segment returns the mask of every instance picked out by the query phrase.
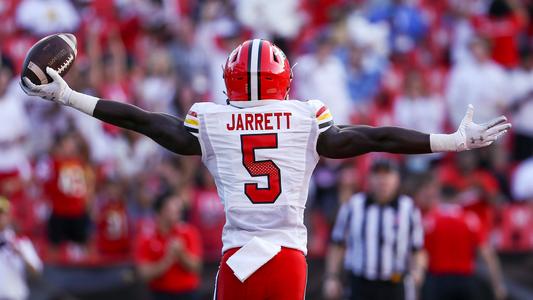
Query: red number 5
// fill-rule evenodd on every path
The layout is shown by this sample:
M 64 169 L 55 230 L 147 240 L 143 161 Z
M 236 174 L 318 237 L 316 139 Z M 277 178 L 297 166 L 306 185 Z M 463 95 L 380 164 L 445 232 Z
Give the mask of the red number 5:
M 281 193 L 281 177 L 279 167 L 271 160 L 263 160 L 259 161 L 255 159 L 255 149 L 274 149 L 278 148 L 278 137 L 277 133 L 272 133 L 270 134 L 259 134 L 241 135 L 241 144 L 243 159 L 243 165 L 252 177 L 267 176 L 268 180 L 268 187 L 264 188 L 259 188 L 257 183 L 244 183 L 244 192 L 253 204 L 274 203 Z

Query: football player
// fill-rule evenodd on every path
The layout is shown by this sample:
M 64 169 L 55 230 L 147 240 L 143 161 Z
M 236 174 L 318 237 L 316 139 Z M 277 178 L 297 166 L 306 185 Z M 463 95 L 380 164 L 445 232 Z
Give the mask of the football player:
M 215 295 L 216 299 L 304 299 L 306 283 L 306 248 L 307 234 L 303 219 L 310 178 L 320 156 L 331 158 L 346 158 L 374 151 L 411 154 L 452 151 L 462 151 L 489 146 L 511 127 L 504 115 L 480 126 L 473 122 L 473 107 L 469 105 L 465 116 L 457 131 L 451 134 L 429 134 L 396 127 L 374 127 L 354 125 L 335 125 L 329 109 L 319 100 L 300 101 L 287 99 L 293 74 L 288 59 L 279 48 L 267 40 L 254 39 L 244 42 L 232 51 L 227 60 L 223 72 L 228 100 L 226 106 L 208 102 L 194 104 L 184 119 L 162 113 L 150 112 L 128 104 L 100 99 L 74 91 L 54 70 L 48 68 L 47 73 L 54 79 L 50 84 L 34 85 L 26 77 L 22 86 L 26 93 L 69 106 L 108 123 L 144 134 L 171 151 L 183 155 L 200 155 L 215 180 L 219 195 L 223 202 L 226 214 L 226 222 L 223 232 L 223 256 L 218 274 Z

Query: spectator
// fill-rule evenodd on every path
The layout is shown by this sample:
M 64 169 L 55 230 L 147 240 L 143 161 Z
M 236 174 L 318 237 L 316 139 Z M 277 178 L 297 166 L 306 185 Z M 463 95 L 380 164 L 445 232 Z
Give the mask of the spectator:
M 450 1 L 450 16 L 454 18 L 452 23 L 450 21 L 451 30 L 450 43 L 449 48 L 452 62 L 456 64 L 461 63 L 470 63 L 473 58 L 469 50 L 469 41 L 476 35 L 470 17 L 481 9 L 477 8 L 480 1 L 470 1 L 466 4 L 465 1 Z
M 19 0 L 5 0 L 0 7 L 0 41 L 7 37 L 14 34 L 14 32 L 16 29 L 14 17 L 15 11 Z
M 332 235 L 333 242 L 326 260 L 326 277 L 324 285 L 324 294 L 327 299 L 337 299 L 340 295 L 340 266 L 344 255 L 344 266 L 349 274 L 349 285 L 351 289 L 350 299 L 370 299 L 375 300 L 406 299 L 406 292 L 404 288 L 404 281 L 408 275 L 414 276 L 416 282 L 420 283 L 425 268 L 422 258 L 423 235 L 420 211 L 414 205 L 413 201 L 410 197 L 399 194 L 400 176 L 397 165 L 389 160 L 379 160 L 373 163 L 371 170 L 368 193 L 357 193 L 346 203 L 340 209 Z
M 351 103 L 348 90 L 347 77 L 345 70 L 341 62 L 333 53 L 335 43 L 327 33 L 323 33 L 319 38 L 316 45 L 316 52 L 305 55 L 297 59 L 298 67 L 294 70 L 298 74 L 296 77 L 295 87 L 297 90 L 297 98 L 303 100 L 318 99 L 324 102 L 335 117 L 335 122 L 339 124 L 349 124 L 349 119 L 351 112 Z
M 345 191 L 350 188 L 349 184 L 355 184 L 353 178 L 349 178 L 349 171 L 341 169 L 344 165 L 334 160 L 320 160 L 315 169 L 311 184 L 311 196 L 306 206 L 309 211 L 307 215 L 306 225 L 308 229 L 308 257 L 323 257 L 326 253 L 329 240 L 330 225 L 334 222 L 339 203 L 345 201 L 353 195 L 353 190 Z M 350 182 L 348 184 L 342 185 L 347 177 Z
M 222 241 L 221 239 L 223 227 L 226 221 L 224 207 L 218 195 L 214 181 L 206 168 L 199 169 L 199 184 L 194 188 L 192 197 L 191 210 L 190 208 L 191 223 L 197 227 L 202 237 L 204 260 L 207 262 L 219 262 L 222 254 Z
M 156 144 L 150 139 L 131 131 L 121 131 L 122 134 L 115 139 L 113 164 L 116 164 L 117 175 L 124 180 L 135 180 L 140 174 L 156 164 L 156 162 L 160 160 L 160 152 Z
M 127 71 L 127 58 L 123 42 L 117 30 L 110 30 L 107 36 L 107 48 L 103 49 L 102 45 L 95 31 L 89 31 L 87 40 L 88 54 L 91 63 L 89 77 L 91 81 L 91 85 L 95 88 L 101 97 L 107 99 L 115 99 L 119 101 L 125 102 L 133 98 L 131 89 Z
M 488 9 L 488 15 L 475 16 L 472 21 L 474 28 L 481 35 L 487 38 L 492 46 L 492 58 L 498 63 L 507 68 L 513 68 L 517 66 L 519 62 L 518 43 L 519 34 L 527 22 L 527 17 L 526 13 L 522 7 L 521 1 L 511 0 L 492 0 Z
M 44 36 L 48 34 L 59 32 L 74 32 L 78 27 L 80 23 L 80 18 L 72 3 L 66 0 L 50 0 L 46 1 L 34 0 L 22 0 L 18 8 L 16 14 L 16 21 L 19 26 L 38 36 Z
M 226 17 L 222 17 L 214 20 L 207 20 L 199 29 L 199 41 L 204 53 L 208 53 L 207 57 L 209 80 L 210 86 L 209 91 L 210 93 L 209 98 L 218 103 L 226 103 L 225 88 L 221 66 L 225 63 L 228 53 L 234 49 L 239 44 L 245 40 L 248 33 L 236 21 Z M 211 3 L 217 3 L 216 0 Z M 219 10 L 224 9 L 219 7 Z
M 394 113 L 395 124 L 399 126 L 416 130 L 425 130 L 428 132 L 444 132 L 445 115 L 444 102 L 437 96 L 429 93 L 427 82 L 422 78 L 422 74 L 418 71 L 414 70 L 408 73 L 405 80 L 403 92 L 395 102 Z M 407 166 L 410 171 L 419 171 L 427 169 L 431 160 L 441 156 L 437 154 L 435 155 L 416 155 L 407 157 Z
M 242 24 L 253 29 L 257 36 L 268 38 L 272 35 L 277 36 L 294 38 L 299 32 L 304 20 L 303 13 L 299 10 L 302 4 L 300 0 L 238 0 L 236 3 L 236 13 L 239 20 Z
M 209 56 L 199 44 L 196 29 L 192 20 L 188 18 L 181 19 L 179 30 L 176 35 L 175 42 L 171 44 L 170 50 L 174 65 L 175 71 L 186 84 L 191 86 L 194 91 L 195 92 L 201 95 L 207 95 L 209 86 L 208 77 L 209 68 L 208 63 Z
M 94 181 L 92 171 L 82 154 L 82 148 L 83 142 L 80 136 L 75 132 L 68 132 L 57 136 L 55 146 L 50 157 L 39 162 L 37 169 L 38 175 L 43 182 L 46 198 L 51 202 L 51 212 L 48 225 L 48 239 L 52 246 L 52 259 L 58 259 L 57 247 L 66 242 L 74 243 L 72 250 L 85 252 L 88 238 L 90 221 L 88 211 L 94 190 Z
M 419 71 L 415 70 L 410 70 L 407 74 L 405 79 L 403 92 L 396 101 L 394 109 L 395 121 L 397 125 L 416 130 L 425 130 L 429 132 L 440 132 L 444 131 L 445 114 L 444 102 L 436 95 L 431 94 L 428 89 L 428 84 L 424 79 Z
M 172 101 L 176 92 L 176 76 L 173 71 L 172 64 L 173 66 L 169 51 L 165 48 L 161 48 L 157 49 L 153 49 L 147 61 L 147 75 L 137 84 L 137 92 L 140 98 L 142 107 L 149 110 L 160 111 L 173 111 L 172 106 Z
M 424 211 L 425 247 L 428 259 L 428 273 L 422 291 L 422 299 L 433 300 L 446 300 L 451 299 L 464 300 L 479 299 L 480 291 L 475 278 L 474 271 L 476 253 L 480 254 L 487 266 L 496 299 L 505 299 L 506 291 L 503 281 L 498 259 L 487 240 L 487 233 L 483 228 L 479 219 L 475 214 L 464 210 L 461 206 L 455 203 L 457 199 L 456 195 L 448 195 L 441 200 L 439 184 L 430 176 L 426 176 L 419 186 L 415 196 L 416 201 Z M 452 194 L 454 189 L 448 189 Z
M 11 63 L 8 59 L 3 56 L 0 65 L 0 193 L 12 197 L 20 196 L 23 189 L 23 181 L 28 180 L 31 175 L 31 170 L 28 159 L 28 152 L 26 148 L 26 142 L 30 132 L 29 120 L 25 110 L 23 101 L 13 93 L 8 92 L 8 87 L 13 75 L 13 71 Z
M 134 235 L 137 236 L 147 234 L 151 234 L 155 226 L 154 223 L 155 214 L 152 208 L 154 200 L 161 190 L 160 180 L 156 174 L 152 171 L 144 172 L 132 182 L 130 184 L 128 191 L 135 195 L 129 199 L 128 208 L 128 214 L 131 218 L 134 228 Z
M 385 4 L 377 5 L 371 8 L 368 14 L 368 17 L 371 22 L 380 22 L 384 21 L 389 24 L 391 31 L 389 36 L 392 52 L 406 53 L 415 49 L 417 43 L 422 39 L 426 32 L 427 28 L 426 22 L 423 17 L 420 9 L 414 5 L 405 0 L 398 0 L 396 1 L 390 1 Z
M 442 164 L 438 170 L 439 179 L 443 186 L 451 188 L 458 192 L 458 199 L 465 209 L 475 212 L 479 218 L 485 231 L 491 230 L 493 225 L 492 205 L 502 201 L 504 199 L 502 194 L 500 185 L 494 174 L 489 171 L 479 167 L 479 161 L 474 157 L 475 153 L 465 152 L 457 155 L 453 164 Z
M 520 66 L 511 72 L 509 83 L 512 85 L 512 103 L 509 110 L 513 113 L 513 130 L 515 133 L 514 159 L 519 161 L 526 159 L 533 154 L 533 121 L 531 117 L 533 114 L 533 90 L 533 54 L 532 49 L 527 49 L 522 53 Z
M 531 178 L 533 178 L 533 154 L 529 159 L 525 160 L 518 165 L 512 177 L 512 183 L 511 188 L 513 199 L 517 201 L 533 201 L 533 185 L 531 182 Z
M 138 271 L 142 279 L 148 282 L 150 291 L 154 300 L 163 300 L 167 299 L 182 300 L 197 299 L 197 292 L 200 282 L 200 274 L 202 259 L 200 236 L 195 228 L 188 224 L 181 221 L 180 216 L 182 212 L 183 199 L 176 195 L 165 193 L 154 201 L 154 209 L 156 213 L 155 230 L 151 233 L 138 238 L 136 249 L 135 258 Z
M 0 299 L 13 300 L 23 300 L 28 298 L 29 294 L 29 289 L 27 283 L 28 277 L 35 276 L 39 274 L 42 270 L 42 263 L 35 250 L 32 243 L 28 238 L 17 236 L 11 227 L 10 202 L 5 198 L 0 196 L 0 291 Z
M 351 100 L 360 105 L 367 105 L 376 95 L 381 84 L 381 76 L 385 64 L 382 59 L 376 56 L 373 57 L 367 53 L 367 49 L 352 43 L 349 47 L 347 70 L 348 84 Z
M 451 71 L 450 77 L 447 89 L 447 102 L 452 124 L 460 124 L 464 113 L 463 108 L 472 103 L 476 109 L 476 114 L 474 117 L 480 124 L 498 116 L 503 109 L 508 104 L 509 98 L 508 78 L 504 70 L 490 59 L 489 52 L 489 43 L 485 40 L 477 37 L 470 40 L 469 49 L 473 56 L 473 60 L 469 63 L 455 64 Z
M 181 14 L 186 8 L 185 1 L 174 0 L 166 1 L 157 1 L 143 0 L 128 4 L 130 5 L 138 5 L 138 12 L 144 25 L 144 26 L 159 30 L 168 26 L 175 25 L 180 20 Z
M 103 192 L 96 206 L 96 216 L 95 220 L 96 230 L 96 241 L 97 247 L 100 253 L 117 259 L 125 259 L 130 252 L 130 243 L 132 235 L 130 228 L 130 222 L 126 207 L 126 199 L 124 196 L 124 187 L 117 179 L 108 179 L 104 182 L 102 182 Z

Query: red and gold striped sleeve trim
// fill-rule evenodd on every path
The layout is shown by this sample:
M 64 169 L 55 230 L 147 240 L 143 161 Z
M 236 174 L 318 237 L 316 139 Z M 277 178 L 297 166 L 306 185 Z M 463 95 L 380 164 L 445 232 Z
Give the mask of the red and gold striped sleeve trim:
M 322 132 L 326 130 L 333 125 L 333 118 L 331 113 L 329 109 L 321 102 L 317 100 L 311 100 L 313 101 L 312 105 L 317 108 L 316 111 L 315 115 L 319 130 L 319 132 Z
M 191 110 L 192 111 L 189 111 L 184 121 L 184 125 L 186 130 L 192 134 L 196 136 L 198 136 L 200 124 L 197 113 L 196 112 Z

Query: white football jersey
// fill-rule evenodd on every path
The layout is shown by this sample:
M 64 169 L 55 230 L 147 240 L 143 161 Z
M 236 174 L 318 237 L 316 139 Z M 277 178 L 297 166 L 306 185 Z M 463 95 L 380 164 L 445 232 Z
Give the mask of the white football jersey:
M 306 253 L 307 231 L 303 221 L 305 207 L 311 175 L 319 159 L 316 146 L 319 133 L 328 129 L 333 123 L 332 116 L 326 106 L 318 100 L 312 100 L 305 102 L 294 100 L 262 100 L 258 101 L 237 103 L 240 107 L 210 103 L 197 103 L 192 106 L 184 122 L 187 130 L 198 137 L 202 152 L 202 160 L 213 176 L 226 213 L 226 222 L 222 233 L 223 251 L 244 245 L 255 236 L 262 238 L 281 246 L 298 249 Z

